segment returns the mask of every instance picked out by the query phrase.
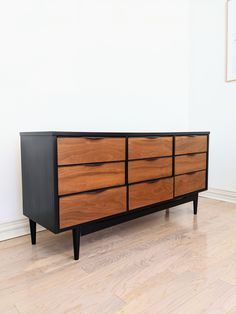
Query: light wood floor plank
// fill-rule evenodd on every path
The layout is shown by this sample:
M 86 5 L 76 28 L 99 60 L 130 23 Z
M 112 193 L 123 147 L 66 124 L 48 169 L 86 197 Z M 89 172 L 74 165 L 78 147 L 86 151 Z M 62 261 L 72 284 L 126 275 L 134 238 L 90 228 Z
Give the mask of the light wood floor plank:
M 25 236 L 0 243 L 0 313 L 8 314 L 15 313 L 80 313 L 85 314 L 110 313 L 149 313 L 154 314 L 179 313 L 183 314 L 210 313 L 236 313 L 236 204 L 227 203 L 200 198 L 198 216 L 194 218 L 191 203 L 183 205 L 170 209 L 168 214 L 164 211 L 147 216 L 82 237 L 81 242 L 81 259 L 77 262 L 72 259 L 72 245 L 71 232 L 55 235 L 47 231 L 38 233 L 37 246 L 31 246 L 29 236 Z

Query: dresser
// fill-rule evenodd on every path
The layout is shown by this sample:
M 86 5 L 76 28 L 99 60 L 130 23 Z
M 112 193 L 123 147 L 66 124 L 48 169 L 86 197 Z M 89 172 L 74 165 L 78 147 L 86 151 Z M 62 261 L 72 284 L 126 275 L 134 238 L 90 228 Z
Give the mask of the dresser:
M 104 133 L 58 132 L 22 132 L 21 139 L 22 183 L 23 187 L 23 214 L 29 218 L 32 244 L 36 244 L 36 223 L 55 233 L 72 230 L 74 258 L 79 260 L 80 236 L 109 226 L 188 202 L 193 202 L 194 215 L 197 215 L 198 193 L 207 189 L 208 183 L 208 166 L 209 132 L 173 133 Z

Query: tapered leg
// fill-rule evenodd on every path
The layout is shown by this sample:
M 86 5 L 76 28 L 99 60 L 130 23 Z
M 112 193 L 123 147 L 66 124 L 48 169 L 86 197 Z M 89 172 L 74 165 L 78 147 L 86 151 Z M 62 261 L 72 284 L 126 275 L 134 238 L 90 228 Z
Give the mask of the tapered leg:
M 36 243 L 36 222 L 32 221 L 33 220 L 29 219 L 30 227 L 31 239 L 32 245 L 35 245 Z
M 198 193 L 196 197 L 193 201 L 194 213 L 194 215 L 197 215 L 198 205 Z
M 77 260 L 79 259 L 80 242 L 80 228 L 78 227 L 76 227 L 72 229 L 73 239 L 74 256 L 74 259 Z

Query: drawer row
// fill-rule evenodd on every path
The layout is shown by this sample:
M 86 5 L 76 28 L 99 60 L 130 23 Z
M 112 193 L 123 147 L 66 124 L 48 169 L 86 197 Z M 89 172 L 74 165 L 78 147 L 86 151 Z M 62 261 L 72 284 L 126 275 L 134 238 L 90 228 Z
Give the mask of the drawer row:
M 193 192 L 206 189 L 207 149 L 208 143 L 206 134 L 199 136 L 178 136 L 131 138 L 116 138 L 86 137 L 74 138 L 57 138 L 58 183 L 60 227 L 64 228 L 94 220 L 124 212 L 128 209 L 131 210 L 164 201 Z M 129 188 L 125 187 L 127 183 Z
M 64 195 L 105 188 L 109 187 L 125 185 L 125 162 L 116 162 L 112 163 L 101 163 L 81 165 L 58 167 L 58 191 L 59 195 Z M 142 160 L 128 161 L 128 183 L 130 184 L 138 182 L 145 181 L 173 176 L 173 157 L 166 157 L 162 158 L 155 158 Z M 174 157 L 174 166 L 175 168 L 174 175 L 178 175 L 207 169 L 206 168 L 206 160 L 207 158 L 206 153 L 198 153 L 200 154 L 195 154 L 179 156 Z
M 127 190 L 125 186 L 112 188 L 102 190 L 86 192 L 80 194 L 63 197 L 60 197 L 59 201 L 60 217 L 60 228 L 64 228 L 113 215 L 127 211 Z M 134 184 L 129 186 L 129 195 L 128 199 L 129 205 L 129 210 L 131 210 L 154 204 L 160 202 L 166 201 L 178 196 L 205 189 L 206 185 L 206 170 L 178 176 L 174 178 L 166 178 L 143 183 Z
M 82 138 L 66 138 L 62 137 L 57 139 L 58 161 L 59 166 L 75 164 L 80 164 L 101 162 L 122 161 L 126 160 L 126 138 L 104 138 L 100 137 Z M 129 160 L 162 157 L 187 154 L 207 152 L 207 135 L 199 135 L 197 136 L 176 136 L 158 137 L 128 138 L 128 150 L 127 152 Z

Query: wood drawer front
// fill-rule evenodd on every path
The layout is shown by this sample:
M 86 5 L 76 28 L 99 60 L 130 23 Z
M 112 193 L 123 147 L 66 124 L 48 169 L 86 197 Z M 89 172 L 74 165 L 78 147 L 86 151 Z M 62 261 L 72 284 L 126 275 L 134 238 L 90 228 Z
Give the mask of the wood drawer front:
M 206 172 L 204 171 L 201 171 L 193 173 L 190 174 L 182 175 L 175 177 L 175 196 L 178 196 L 197 191 L 204 189 L 206 186 Z
M 153 182 L 143 183 L 136 184 L 129 186 L 129 210 L 142 207 L 160 202 L 174 198 L 173 197 L 173 178 L 168 178 L 166 179 L 161 179 L 157 181 Z
M 146 137 L 148 138 L 129 138 L 128 143 L 128 158 L 131 159 L 138 159 L 155 157 L 168 156 L 172 156 L 172 137 L 162 137 L 150 138 Z
M 128 173 L 129 179 L 128 177 L 129 183 L 130 183 L 148 180 L 155 179 L 163 177 L 167 177 L 172 175 L 172 157 L 169 157 L 165 158 L 160 158 L 147 160 L 129 161 L 128 164 Z
M 60 217 L 60 228 L 64 228 L 91 221 L 123 212 L 126 211 L 126 187 L 120 187 L 116 188 L 94 192 L 78 194 L 78 195 L 62 197 L 59 199 Z
M 194 153 L 203 152 L 207 152 L 207 136 L 176 136 L 175 139 L 175 153 L 176 155 Z
M 59 195 L 70 194 L 79 192 L 105 188 L 113 186 L 121 185 L 125 184 L 125 162 L 120 162 L 116 163 L 112 163 L 96 164 L 73 166 L 58 167 L 58 185 Z
M 58 148 L 58 165 L 90 163 L 112 161 L 120 161 L 125 160 L 125 138 L 98 138 L 94 137 L 88 138 L 84 138 L 57 138 Z
M 175 157 L 175 174 L 182 174 L 197 171 L 206 169 L 206 153 L 200 153 L 202 154 L 187 155 L 179 156 Z

